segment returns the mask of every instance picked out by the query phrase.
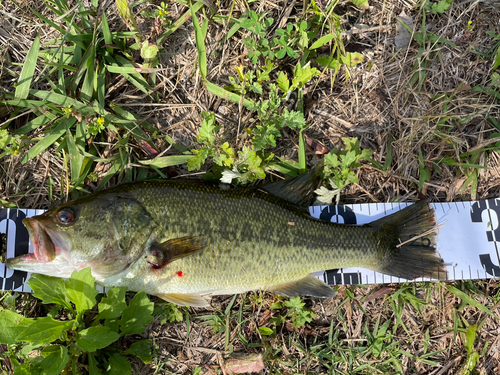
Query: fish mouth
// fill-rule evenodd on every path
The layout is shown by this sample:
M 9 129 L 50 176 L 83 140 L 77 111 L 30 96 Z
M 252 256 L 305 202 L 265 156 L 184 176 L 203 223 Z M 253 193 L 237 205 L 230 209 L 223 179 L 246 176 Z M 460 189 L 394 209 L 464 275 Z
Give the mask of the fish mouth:
M 5 263 L 8 268 L 27 272 L 40 273 L 50 276 L 63 277 L 69 277 L 75 269 L 74 265 L 69 262 L 70 257 L 69 252 L 71 243 L 66 235 L 60 232 L 56 229 L 49 229 L 50 222 L 42 215 L 31 218 L 24 219 L 23 222 L 28 231 L 34 252 L 7 259 Z
M 56 231 L 46 228 L 41 221 L 44 217 L 38 216 L 39 217 L 23 219 L 23 223 L 27 229 L 34 251 L 33 253 L 25 254 L 12 258 L 6 260 L 7 267 L 14 269 L 34 271 L 42 265 L 47 265 L 50 263 L 62 263 L 53 261 L 59 257 L 61 262 L 67 258 L 68 251 L 63 236 Z M 59 255 L 63 255 L 61 258 Z
M 40 263 L 46 263 L 50 262 L 55 259 L 56 255 L 56 247 L 52 239 L 37 220 L 32 218 L 23 219 L 23 223 L 27 229 L 33 246 L 34 252 L 33 254 L 28 254 L 28 256 L 31 255 Z

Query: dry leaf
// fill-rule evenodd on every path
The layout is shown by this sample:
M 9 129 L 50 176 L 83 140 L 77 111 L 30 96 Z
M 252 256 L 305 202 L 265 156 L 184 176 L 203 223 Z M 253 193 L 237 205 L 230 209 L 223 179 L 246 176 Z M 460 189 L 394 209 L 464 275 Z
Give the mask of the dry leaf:
M 411 35 L 405 27 L 400 23 L 402 22 L 408 26 L 409 28 L 413 29 L 414 22 L 412 17 L 407 15 L 402 11 L 398 17 L 398 21 L 397 30 L 395 38 L 395 43 L 397 50 L 405 48 L 410 44 L 411 40 Z
M 307 145 L 313 150 L 316 155 L 322 155 L 327 154 L 331 151 L 329 149 L 322 145 L 318 142 L 310 138 L 306 135 L 305 136 L 305 140 Z
M 246 355 L 228 359 L 225 363 L 225 368 L 226 374 L 233 374 L 254 373 L 258 373 L 264 369 L 265 367 L 261 354 L 249 354 L 251 355 Z

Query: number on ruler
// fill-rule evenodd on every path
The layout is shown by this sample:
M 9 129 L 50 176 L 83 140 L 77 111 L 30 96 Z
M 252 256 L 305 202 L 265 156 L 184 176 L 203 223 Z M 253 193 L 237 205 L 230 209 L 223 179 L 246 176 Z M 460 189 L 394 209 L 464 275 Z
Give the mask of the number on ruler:
M 419 237 L 409 242 L 409 245 L 412 246 L 431 247 L 431 241 L 429 238 L 425 237 Z M 417 234 L 412 234 L 408 237 L 411 239 L 412 238 L 417 237 Z
M 491 229 L 494 221 L 490 214 L 495 213 L 497 223 L 500 221 L 500 207 L 494 199 L 486 201 L 479 201 L 474 203 L 471 207 L 471 222 L 483 222 L 482 214 L 485 210 L 489 213 L 488 218 L 488 225 Z M 480 254 L 479 257 L 482 265 L 487 273 L 498 278 L 500 275 L 500 267 L 492 262 L 490 254 Z M 497 224 L 497 228 L 493 230 L 486 231 L 488 242 L 493 242 L 495 245 L 495 249 L 498 249 L 496 244 L 500 239 L 500 225 Z

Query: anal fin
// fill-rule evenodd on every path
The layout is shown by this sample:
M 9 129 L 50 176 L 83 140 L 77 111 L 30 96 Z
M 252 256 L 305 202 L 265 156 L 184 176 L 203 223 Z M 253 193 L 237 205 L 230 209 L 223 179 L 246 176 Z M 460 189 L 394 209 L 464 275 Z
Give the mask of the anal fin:
M 322 281 L 310 274 L 302 279 L 297 280 L 287 283 L 276 285 L 269 288 L 272 291 L 277 294 L 282 295 L 289 297 L 304 296 L 311 296 L 316 297 L 327 298 L 334 297 L 336 293 L 334 289 L 329 286 Z
M 156 296 L 174 304 L 182 306 L 201 307 L 210 307 L 209 301 L 205 298 L 198 294 L 193 294 L 171 293 L 159 293 L 161 294 L 156 294 Z

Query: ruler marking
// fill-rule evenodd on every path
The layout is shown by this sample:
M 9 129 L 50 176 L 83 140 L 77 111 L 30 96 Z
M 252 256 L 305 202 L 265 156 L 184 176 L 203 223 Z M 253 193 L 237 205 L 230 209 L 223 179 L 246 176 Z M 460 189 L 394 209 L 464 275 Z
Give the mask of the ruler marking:
M 486 203 L 489 221 L 491 228 L 492 235 L 493 241 L 495 247 L 495 251 L 497 256 L 497 261 L 500 266 L 500 254 L 497 243 L 496 231 L 494 230 L 497 228 L 493 228 L 493 222 L 491 214 L 491 210 L 490 206 L 491 200 L 487 200 Z M 496 214 L 496 210 L 495 213 L 497 216 L 497 227 L 500 226 L 500 217 Z M 495 277 L 498 275 L 495 275 L 495 271 L 493 268 L 493 273 Z M 494 205 L 496 206 L 496 200 L 493 200 Z
M 9 220 L 10 212 L 10 208 L 7 208 L 6 212 L 5 227 L 5 235 L 4 240 L 5 238 L 5 243 L 6 255 L 8 251 L 7 244 L 8 246 L 8 236 L 9 224 L 10 218 Z M 4 270 L 2 286 L 2 290 L 4 290 L 7 276 L 7 268 L 4 264 Z

